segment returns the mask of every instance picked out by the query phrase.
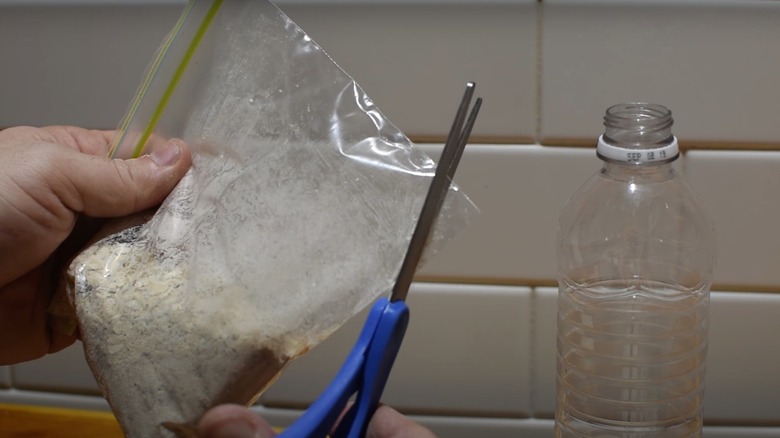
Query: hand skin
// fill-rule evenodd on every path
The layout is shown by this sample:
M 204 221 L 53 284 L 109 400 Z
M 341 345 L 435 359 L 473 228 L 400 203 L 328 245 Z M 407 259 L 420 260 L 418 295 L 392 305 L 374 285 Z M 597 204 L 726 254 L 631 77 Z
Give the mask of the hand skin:
M 198 435 L 203 438 L 272 438 L 278 434 L 261 417 L 245 407 L 236 405 L 221 405 L 210 410 L 202 418 L 198 426 Z M 436 438 L 430 430 L 414 422 L 388 406 L 380 405 L 370 422 L 365 438 Z
M 64 264 L 95 229 L 86 229 L 86 239 L 76 235 L 77 224 L 90 222 L 89 218 L 120 217 L 159 205 L 191 165 L 191 158 L 187 147 L 180 140 L 171 140 L 157 145 L 150 155 L 128 160 L 108 159 L 107 154 L 114 133 L 63 126 L 41 128 L 17 127 L 0 131 L 0 365 L 32 360 L 67 347 L 76 340 L 76 335 L 65 335 L 51 331 L 47 325 L 47 304 Z

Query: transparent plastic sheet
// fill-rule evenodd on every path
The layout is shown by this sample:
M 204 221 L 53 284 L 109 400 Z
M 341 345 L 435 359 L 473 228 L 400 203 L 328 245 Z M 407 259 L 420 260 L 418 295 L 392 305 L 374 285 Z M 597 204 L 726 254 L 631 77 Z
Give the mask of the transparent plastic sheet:
M 291 360 L 310 349 L 379 296 L 388 292 L 395 280 L 436 165 L 383 116 L 360 87 L 299 28 L 270 2 L 253 0 L 211 1 L 192 0 L 156 55 L 122 125 L 112 156 L 139 156 L 156 141 L 181 137 L 193 151 L 193 167 L 150 220 L 120 231 L 88 247 L 70 266 L 70 298 L 75 308 L 88 362 L 125 433 L 131 437 L 169 436 L 168 428 L 186 434 L 208 408 L 223 403 L 251 404 Z M 465 194 L 452 185 L 427 248 L 427 257 L 463 227 L 476 209 Z

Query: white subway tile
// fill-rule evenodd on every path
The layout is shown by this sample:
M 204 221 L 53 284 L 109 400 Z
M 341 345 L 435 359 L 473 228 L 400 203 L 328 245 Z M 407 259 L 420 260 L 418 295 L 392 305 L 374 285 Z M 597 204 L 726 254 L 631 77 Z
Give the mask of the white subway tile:
M 382 401 L 396 408 L 421 413 L 425 412 L 512 416 L 528 416 L 530 385 L 530 291 L 526 288 L 491 286 L 429 284 L 415 283 L 408 299 L 411 315 L 410 325 L 384 394 Z M 364 319 L 362 315 L 313 350 L 292 364 L 282 376 L 260 399 L 264 406 L 304 407 L 318 396 L 333 377 L 353 344 Z
M 536 116 L 536 1 L 517 0 L 484 4 L 356 4 L 285 4 L 282 8 L 362 85 L 378 106 L 390 119 L 409 135 L 444 135 L 449 128 L 459 98 L 467 81 L 477 81 L 479 94 L 485 98 L 483 113 L 474 131 L 475 136 L 534 138 Z M 5 6 L 0 17 L 0 40 L 16 42 L 0 46 L 4 67 L 0 72 L 0 127 L 18 125 L 69 124 L 105 128 L 115 128 L 130 102 L 155 51 L 178 17 L 183 5 L 170 2 L 155 5 L 147 4 L 104 7 L 93 4 L 76 8 L 62 5 L 41 7 Z
M 155 51 L 177 19 L 183 5 L 97 6 L 72 7 L 60 4 L 43 7 L 2 7 L 0 14 L 0 41 L 14 43 L 0 44 L 0 57 L 3 67 L 0 71 L 0 128 L 17 125 L 69 124 L 99 128 L 116 128 L 143 78 L 143 74 Z
M 59 392 L 81 394 L 100 394 L 99 388 L 85 360 L 81 342 L 75 344 L 57 353 L 48 355 L 37 360 L 23 363 L 12 366 L 12 384 L 13 388 L 41 391 Z
M 705 426 L 703 430 L 703 436 L 707 438 L 775 438 L 780 436 L 780 428 L 776 427 L 752 427 L 748 426 L 744 427 L 732 426 Z
M 534 138 L 536 115 L 536 0 L 515 0 L 504 4 L 457 5 L 393 4 L 389 2 L 379 5 L 354 4 L 302 5 L 279 5 L 283 10 L 365 89 L 374 102 L 392 122 L 408 135 L 446 135 L 465 85 L 469 81 L 477 82 L 477 95 L 486 99 L 473 136 L 485 136 Z
M 736 285 L 744 287 L 764 287 L 780 289 L 780 237 L 777 232 L 777 225 L 780 220 L 780 152 L 691 151 L 686 156 L 685 175 L 713 216 L 716 228 L 717 244 L 717 264 L 715 270 L 715 284 L 721 288 Z
M 533 371 L 532 404 L 534 417 L 541 418 L 554 418 L 556 398 L 556 379 L 557 371 L 556 367 L 557 353 L 557 303 L 558 289 L 551 287 L 534 288 L 533 295 L 533 319 L 534 323 L 532 345 Z
M 399 355 L 398 363 L 388 382 L 385 400 L 388 404 L 418 411 L 477 413 L 498 416 L 527 416 L 530 412 L 530 358 L 531 308 L 530 289 L 521 287 L 422 284 L 410 294 L 409 303 L 412 314 L 408 337 Z
M 560 209 L 585 180 L 600 169 L 601 165 L 593 149 L 579 148 L 557 148 L 537 146 L 475 145 L 467 147 L 454 180 L 470 197 L 480 210 L 480 214 L 420 271 L 420 275 L 436 278 L 463 278 L 496 281 L 554 281 L 556 269 L 554 254 L 555 235 Z M 425 151 L 438 158 L 439 149 L 426 144 Z
M 9 388 L 11 384 L 10 373 L 10 367 L 8 366 L 0 366 L 0 388 Z
M 542 92 L 541 139 L 568 138 L 594 139 L 601 132 L 601 118 L 607 106 L 628 101 L 650 101 L 671 107 L 675 118 L 675 131 L 681 140 L 761 142 L 780 140 L 780 126 L 777 122 L 776 104 L 780 99 L 775 73 L 780 70 L 780 25 L 780 2 L 753 0 L 709 1 L 660 1 L 546 0 L 542 3 Z
M 776 424 L 780 418 L 780 392 L 777 375 L 780 365 L 780 294 L 766 293 L 713 293 L 712 297 L 704 412 L 706 421 L 716 421 L 721 424 Z

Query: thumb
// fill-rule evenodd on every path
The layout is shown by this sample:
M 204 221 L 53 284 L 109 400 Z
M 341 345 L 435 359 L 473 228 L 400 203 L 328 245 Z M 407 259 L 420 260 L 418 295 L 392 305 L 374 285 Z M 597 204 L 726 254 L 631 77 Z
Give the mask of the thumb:
M 151 154 L 136 159 L 122 160 L 84 154 L 76 152 L 70 156 L 67 165 L 61 166 L 58 180 L 64 184 L 53 184 L 60 187 L 58 196 L 72 210 L 94 217 L 119 217 L 146 209 L 160 204 L 190 167 L 191 161 L 189 151 L 183 141 L 176 139 L 171 139 L 157 147 Z
M 269 424 L 263 420 L 260 416 L 243 406 L 228 404 L 224 404 L 211 409 L 202 417 L 198 425 L 198 436 L 205 438 L 270 438 L 276 436 L 276 434 Z

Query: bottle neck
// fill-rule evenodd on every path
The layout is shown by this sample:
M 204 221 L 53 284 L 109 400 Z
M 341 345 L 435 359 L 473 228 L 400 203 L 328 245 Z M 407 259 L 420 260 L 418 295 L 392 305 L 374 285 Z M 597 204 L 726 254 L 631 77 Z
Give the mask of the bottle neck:
M 652 166 L 671 162 L 679 156 L 679 150 L 676 138 L 672 135 L 671 128 L 673 121 L 670 110 L 662 106 L 649 103 L 638 102 L 615 105 L 607 109 L 604 119 L 605 131 L 598 141 L 597 154 L 602 160 L 606 161 L 630 163 L 636 166 Z
M 669 180 L 675 177 L 676 173 L 673 168 L 671 162 L 659 163 L 655 163 L 652 165 L 639 165 L 634 163 L 618 162 L 605 159 L 600 174 L 605 177 L 613 180 L 625 182 L 648 183 L 661 182 Z
M 671 111 L 664 106 L 645 102 L 635 102 L 615 105 L 608 108 L 604 117 L 605 132 L 604 137 L 608 143 L 615 144 L 630 149 L 640 149 L 651 148 L 658 144 L 671 142 L 673 121 Z

